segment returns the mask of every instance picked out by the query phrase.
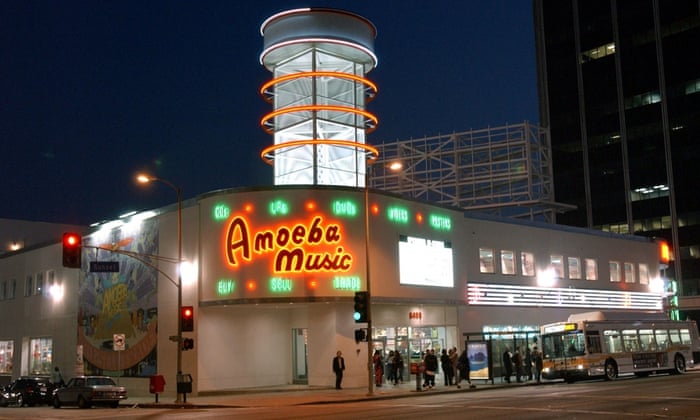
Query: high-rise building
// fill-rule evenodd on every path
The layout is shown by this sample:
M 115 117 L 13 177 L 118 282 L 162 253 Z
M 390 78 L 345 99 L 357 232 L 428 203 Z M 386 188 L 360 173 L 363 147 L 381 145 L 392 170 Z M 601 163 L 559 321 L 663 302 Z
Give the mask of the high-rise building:
M 700 57 L 696 50 L 700 39 L 700 2 L 693 0 L 660 1 L 656 0 L 594 0 L 534 0 L 541 124 L 550 129 L 555 197 L 556 201 L 576 205 L 578 209 L 557 216 L 557 223 L 596 228 L 609 231 L 665 238 L 672 247 L 674 259 L 666 272 L 670 287 L 677 284 L 680 297 L 680 317 L 700 315 L 700 201 L 695 183 L 698 179 L 696 166 L 700 161 Z

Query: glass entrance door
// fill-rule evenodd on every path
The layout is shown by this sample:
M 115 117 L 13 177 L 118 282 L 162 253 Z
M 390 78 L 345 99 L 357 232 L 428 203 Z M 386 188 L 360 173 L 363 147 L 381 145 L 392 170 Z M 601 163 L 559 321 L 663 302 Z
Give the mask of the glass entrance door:
M 295 384 L 301 384 L 308 385 L 308 365 L 307 342 L 307 334 L 308 332 L 306 328 L 296 328 L 292 330 L 293 368 L 293 375 L 292 382 Z

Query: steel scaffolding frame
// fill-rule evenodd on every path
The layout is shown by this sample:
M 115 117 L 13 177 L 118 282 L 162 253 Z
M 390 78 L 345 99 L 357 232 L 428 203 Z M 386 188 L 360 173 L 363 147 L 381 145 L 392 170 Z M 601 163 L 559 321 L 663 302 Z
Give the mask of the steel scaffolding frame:
M 546 128 L 527 122 L 522 123 L 423 138 L 385 142 L 378 146 L 379 158 L 371 168 L 370 187 L 399 194 L 423 201 L 502 216 L 554 222 L 556 213 L 565 211 L 574 207 L 555 202 L 549 138 Z M 390 165 L 399 161 L 402 166 L 401 172 L 391 170 Z

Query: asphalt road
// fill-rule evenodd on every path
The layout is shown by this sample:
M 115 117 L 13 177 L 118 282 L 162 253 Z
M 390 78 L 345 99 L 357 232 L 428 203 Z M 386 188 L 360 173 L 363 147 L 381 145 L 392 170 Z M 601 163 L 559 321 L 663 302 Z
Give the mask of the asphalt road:
M 463 393 L 433 393 L 427 392 L 396 398 L 349 402 L 257 407 L 197 408 L 136 408 L 124 406 L 117 409 L 95 408 L 84 410 L 73 408 L 54 409 L 49 407 L 0 408 L 0 419 L 36 418 L 51 419 L 225 419 L 233 418 L 262 420 L 285 419 L 399 419 L 501 419 L 505 418 L 530 419 L 604 419 L 616 418 L 665 419 L 700 419 L 700 372 L 695 371 L 679 376 L 660 375 L 644 378 L 628 377 L 612 382 L 592 381 L 567 384 L 560 382 L 537 386 L 486 389 Z

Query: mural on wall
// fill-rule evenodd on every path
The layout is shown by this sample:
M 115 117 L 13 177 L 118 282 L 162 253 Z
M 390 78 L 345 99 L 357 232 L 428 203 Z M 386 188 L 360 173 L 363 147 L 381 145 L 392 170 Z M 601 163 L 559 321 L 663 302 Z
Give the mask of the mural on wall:
M 127 224 L 104 233 L 98 232 L 85 238 L 82 259 L 84 278 L 79 286 L 78 345 L 83 345 L 83 355 L 85 374 L 101 374 L 119 371 L 121 376 L 150 376 L 157 372 L 156 350 L 157 336 L 157 261 L 152 257 L 158 254 L 158 223 L 156 219 L 150 219 L 136 224 Z M 117 261 L 119 272 L 90 272 L 90 263 L 96 261 Z M 122 351 L 115 351 L 114 335 L 125 340 Z M 112 252 L 105 249 L 130 253 L 132 256 Z

